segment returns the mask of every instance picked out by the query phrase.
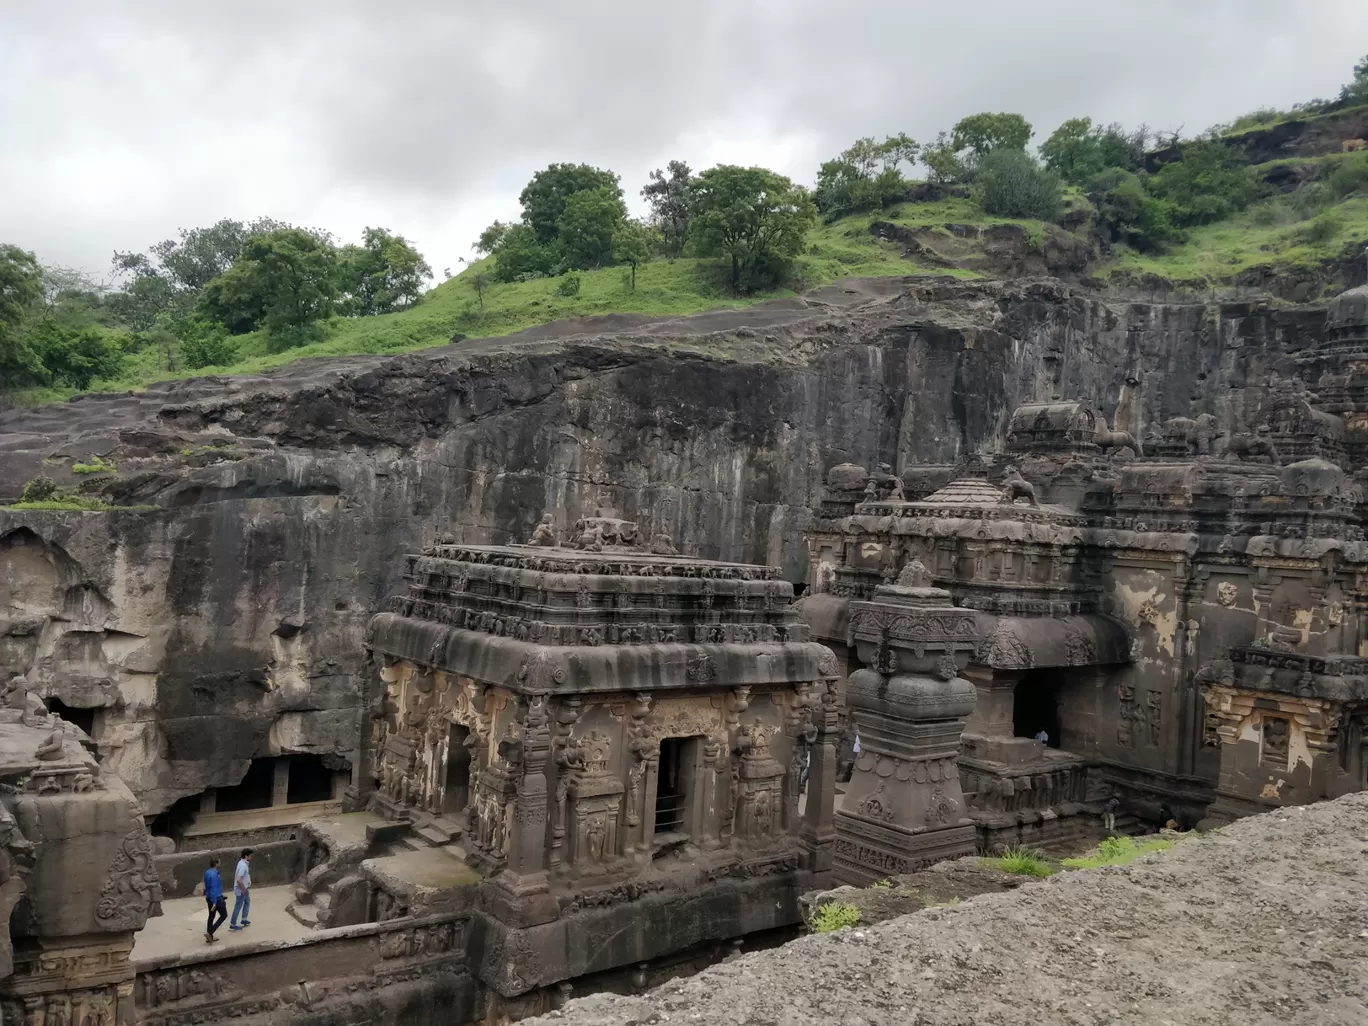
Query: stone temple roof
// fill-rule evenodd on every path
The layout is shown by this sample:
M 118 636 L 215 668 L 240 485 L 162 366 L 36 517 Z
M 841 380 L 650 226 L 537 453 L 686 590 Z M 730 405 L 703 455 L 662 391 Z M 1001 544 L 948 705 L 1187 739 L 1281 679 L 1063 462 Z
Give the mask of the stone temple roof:
M 1354 327 L 1368 327 L 1368 283 L 1346 291 L 1330 302 L 1328 309 L 1327 328 L 1341 330 Z
M 738 683 L 818 679 L 836 671 L 830 651 L 808 640 L 809 631 L 792 602 L 792 585 L 781 579 L 777 568 L 653 554 L 630 548 L 596 551 L 548 546 L 441 545 L 407 558 L 406 586 L 370 624 L 368 643 L 375 652 L 493 682 L 526 685 L 528 665 L 553 668 L 540 675 L 554 683 L 552 690 L 604 690 L 698 685 L 725 679 Z

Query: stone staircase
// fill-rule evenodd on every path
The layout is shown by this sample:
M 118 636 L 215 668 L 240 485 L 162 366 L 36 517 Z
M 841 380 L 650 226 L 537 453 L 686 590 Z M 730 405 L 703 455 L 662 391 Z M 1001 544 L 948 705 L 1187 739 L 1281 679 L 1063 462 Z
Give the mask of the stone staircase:
M 366 824 L 364 842 L 341 844 L 327 834 L 323 824 L 310 831 L 312 844 L 325 851 L 323 859 L 313 866 L 296 887 L 295 899 L 287 906 L 287 912 L 300 923 L 313 929 L 345 925 L 365 910 L 357 907 L 366 892 L 366 878 L 361 870 L 361 863 L 366 859 L 412 851 L 438 849 L 464 865 L 466 852 L 459 842 L 464 826 L 453 817 L 416 813 L 410 819 Z

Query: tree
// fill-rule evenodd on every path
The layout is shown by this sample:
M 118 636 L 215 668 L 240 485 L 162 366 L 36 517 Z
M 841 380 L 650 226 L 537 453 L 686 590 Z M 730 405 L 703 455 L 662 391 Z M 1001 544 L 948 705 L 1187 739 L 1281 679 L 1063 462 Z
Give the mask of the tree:
M 1105 128 L 1093 126 L 1090 118 L 1068 119 L 1059 126 L 1039 148 L 1046 167 L 1071 184 L 1082 185 L 1110 166 L 1131 170 L 1139 168 L 1143 159 L 1145 132 L 1126 134 L 1120 125 L 1112 124 Z
M 981 205 L 986 213 L 999 216 L 1054 221 L 1058 219 L 1062 204 L 1062 182 L 1056 174 L 1041 167 L 1034 157 L 1022 150 L 1005 148 L 989 152 L 982 162 L 977 179 Z
M 367 227 L 364 231 L 362 245 L 345 245 L 338 253 L 338 291 L 343 296 L 342 307 L 347 314 L 365 316 L 392 312 L 413 305 L 422 294 L 424 283 L 433 275 L 430 266 L 408 241 L 383 229 Z
M 876 143 L 873 137 L 860 138 L 835 159 L 824 163 L 819 170 L 815 200 L 824 217 L 830 220 L 854 211 L 879 209 L 900 201 L 906 195 L 906 182 L 898 168 L 900 163 L 914 164 L 921 146 L 904 133 L 886 138 L 883 143 Z
M 649 221 L 659 233 L 665 255 L 672 259 L 682 255 L 687 240 L 691 213 L 691 190 L 694 179 L 690 167 L 682 161 L 673 160 L 668 163 L 669 178 L 659 169 L 651 172 L 648 184 L 642 188 L 641 194 L 647 201 L 651 210 Z
M 1258 194 L 1260 181 L 1252 169 L 1244 165 L 1238 153 L 1219 140 L 1202 140 L 1183 144 L 1180 159 L 1163 165 L 1146 183 L 1150 193 L 1166 203 L 1172 223 L 1179 227 L 1204 224 L 1221 220 L 1245 208 Z
M 576 192 L 569 196 L 557 225 L 557 241 L 564 266 L 577 269 L 590 269 L 604 266 L 612 261 L 614 235 L 626 218 L 626 209 L 619 188 L 600 188 Z
M 560 221 L 570 197 L 576 193 L 604 189 L 611 191 L 621 198 L 621 191 L 617 174 L 587 165 L 553 164 L 536 173 L 520 195 L 519 199 L 523 209 L 522 222 L 531 228 L 538 243 L 545 245 L 555 242 L 558 236 Z
M 224 218 L 209 227 L 179 230 L 177 239 L 168 239 L 151 246 L 149 252 L 157 258 L 162 271 L 176 288 L 196 292 L 205 287 L 209 282 L 227 272 L 237 259 L 248 239 L 291 227 L 274 219 L 259 218 L 249 223 Z M 320 236 L 326 233 L 312 232 Z
M 491 255 L 497 253 L 502 246 L 507 235 L 513 225 L 497 220 L 483 231 L 472 247 L 476 252 L 485 255 Z
M 269 331 L 273 344 L 281 349 L 300 344 L 318 334 L 318 323 L 332 314 L 337 258 L 335 248 L 315 235 L 299 229 L 288 228 L 249 238 L 231 269 L 208 283 L 202 292 L 200 307 L 207 317 L 237 334 L 263 327 Z
M 649 260 L 653 235 L 651 227 L 637 220 L 624 220 L 617 228 L 612 241 L 612 256 L 615 262 L 628 264 L 630 268 L 630 288 L 634 292 L 636 283 L 636 273 L 638 265 Z
M 524 224 L 516 224 L 509 227 L 502 237 L 495 255 L 495 276 L 499 281 L 508 282 L 550 275 L 558 257 L 553 247 L 538 243 L 533 228 Z
M 1368 104 L 1368 55 L 1365 55 L 1353 68 L 1354 75 L 1351 82 L 1342 87 L 1339 99 L 1341 104 L 1346 105 Z
M 469 281 L 472 287 L 476 291 L 481 313 L 482 315 L 484 311 L 483 296 L 490 283 L 490 276 L 482 269 L 474 271 L 470 276 Z
M 927 167 L 930 181 L 936 184 L 948 184 L 965 181 L 970 175 L 970 169 L 946 132 L 940 132 L 935 143 L 924 148 L 921 155 L 922 163 Z
M 27 329 L 28 344 L 39 357 L 50 381 L 82 390 L 86 390 L 95 379 L 112 377 L 117 373 L 124 354 L 117 342 L 99 328 L 63 323 L 59 318 L 44 316 L 36 319 Z
M 1001 148 L 1019 150 L 1024 150 L 1032 134 L 1032 127 L 1021 115 L 1012 113 L 980 113 L 960 120 L 953 128 L 951 142 L 957 152 L 970 149 L 975 157 L 980 160 L 993 150 Z
M 37 354 L 30 345 L 21 327 L 30 308 L 41 300 L 43 293 L 43 272 L 34 254 L 8 244 L 0 244 L 0 390 L 41 383 L 46 377 L 46 372 Z
M 1098 221 L 1108 232 L 1113 241 L 1119 241 L 1140 250 L 1150 251 L 1160 249 L 1170 242 L 1179 240 L 1182 235 L 1173 228 L 1165 204 L 1147 193 L 1143 183 L 1137 175 L 1122 168 L 1114 167 L 1105 170 L 1087 184 L 1086 194 L 1098 211 Z
M 694 215 L 690 235 L 701 255 L 722 256 L 730 261 L 732 288 L 736 291 L 756 287 L 763 271 L 780 271 L 783 261 L 801 252 L 806 231 L 816 219 L 816 208 L 806 190 L 779 174 L 764 168 L 720 165 L 699 174 L 694 187 Z

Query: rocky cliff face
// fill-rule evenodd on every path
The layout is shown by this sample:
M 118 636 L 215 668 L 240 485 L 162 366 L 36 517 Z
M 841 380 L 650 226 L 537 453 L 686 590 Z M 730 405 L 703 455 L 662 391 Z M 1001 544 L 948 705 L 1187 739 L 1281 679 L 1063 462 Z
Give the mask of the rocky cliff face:
M 1320 332 L 1324 310 L 1111 302 L 1048 278 L 1005 283 L 889 279 L 843 283 L 796 300 L 672 321 L 606 317 L 408 355 L 303 362 L 262 378 L 205 379 L 0 415 L 0 501 L 13 501 L 25 482 L 42 472 L 140 509 L 101 513 L 0 510 L 0 676 L 22 671 L 66 706 L 100 709 L 94 731 L 116 769 L 153 813 L 206 787 L 236 783 L 254 756 L 351 749 L 359 717 L 363 625 L 397 583 L 403 554 L 445 536 L 464 541 L 524 541 L 545 510 L 563 529 L 588 510 L 605 505 L 700 556 L 776 564 L 796 583 L 807 576 L 803 531 L 828 466 L 843 461 L 904 467 L 997 448 L 1015 405 L 1052 396 L 1086 397 L 1132 434 L 1197 405 L 1236 429 L 1248 429 L 1267 375 Z M 69 466 L 96 453 L 116 463 L 118 473 L 78 479 Z

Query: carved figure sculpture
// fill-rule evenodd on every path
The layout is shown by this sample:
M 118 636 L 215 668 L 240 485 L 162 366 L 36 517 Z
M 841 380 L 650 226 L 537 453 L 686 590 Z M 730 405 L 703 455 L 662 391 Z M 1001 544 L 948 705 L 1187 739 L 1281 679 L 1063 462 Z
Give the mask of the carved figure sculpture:
M 1007 468 L 1007 472 L 1003 484 L 1003 497 L 1010 504 L 1015 503 L 1017 499 L 1022 498 L 1026 499 L 1029 505 L 1034 507 L 1039 505 L 1037 499 L 1034 486 L 1022 477 L 1017 467 L 1013 465 Z
M 1280 463 L 1278 451 L 1270 435 L 1270 427 L 1266 424 L 1260 424 L 1253 436 L 1242 434 L 1231 434 L 1227 437 L 1222 455 L 1226 457 L 1234 456 L 1242 461 L 1253 459 L 1265 458 L 1275 466 Z
M 1212 454 L 1212 442 L 1219 434 L 1217 419 L 1212 414 L 1202 413 L 1195 418 L 1179 417 L 1171 418 L 1163 424 L 1163 438 L 1187 443 L 1191 454 L 1205 456 Z
M 1134 451 L 1137 456 L 1144 455 L 1141 445 L 1131 433 L 1123 430 L 1109 430 L 1105 419 L 1099 417 L 1098 424 L 1094 438 L 1095 444 L 1105 452 L 1111 452 L 1115 453 L 1124 448 L 1128 447 Z
M 26 677 L 21 673 L 11 678 L 6 687 L 5 700 L 6 707 L 20 711 L 23 725 L 34 726 L 47 721 L 50 715 L 43 700 L 29 685 Z
M 650 553 L 658 555 L 677 555 L 677 551 L 669 536 L 664 533 L 656 533 L 653 537 L 650 547 Z
M 893 473 L 891 465 L 882 462 L 871 477 L 871 481 L 876 487 L 880 500 L 885 501 L 900 502 L 904 501 L 904 487 L 901 478 Z
M 545 513 L 542 517 L 530 540 L 528 545 L 547 547 L 556 547 L 560 544 L 555 530 L 553 513 Z
M 34 754 L 39 761 L 57 761 L 62 759 L 64 754 L 65 726 L 59 721 L 58 725 L 38 747 Z
M 598 523 L 587 523 L 583 518 L 575 524 L 575 549 L 587 551 L 601 551 L 603 547 L 602 529 Z

